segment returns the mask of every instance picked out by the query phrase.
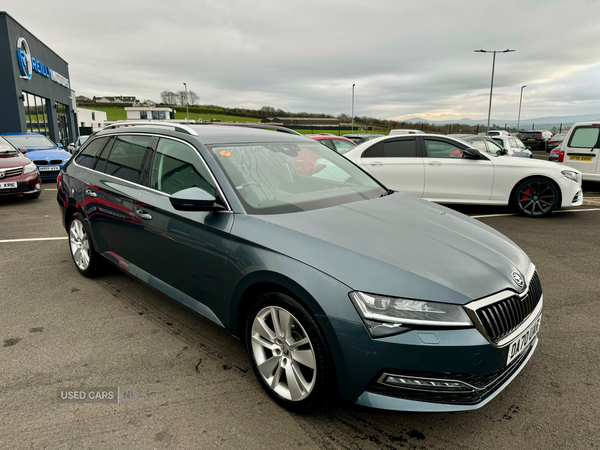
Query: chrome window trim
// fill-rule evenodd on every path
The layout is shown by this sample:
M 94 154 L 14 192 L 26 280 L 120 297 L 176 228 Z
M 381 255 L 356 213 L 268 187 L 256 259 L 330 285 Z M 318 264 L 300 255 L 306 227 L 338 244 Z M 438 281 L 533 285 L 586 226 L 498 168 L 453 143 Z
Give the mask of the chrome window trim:
M 175 140 L 187 145 L 197 154 L 209 173 L 218 190 L 218 191 L 226 205 L 227 209 L 219 212 L 222 213 L 229 212 L 233 212 L 233 211 L 223 191 L 203 157 L 195 147 L 189 143 L 183 140 L 174 137 L 150 133 L 107 133 L 90 140 L 91 141 L 104 137 L 117 136 L 121 136 L 125 135 L 130 136 L 150 136 L 159 138 L 165 138 Z M 73 164 L 82 169 L 87 170 L 130 184 L 139 188 L 155 192 L 167 197 L 170 197 L 170 195 L 152 188 L 111 175 L 89 168 L 79 165 L 74 158 L 73 160 Z
M 506 347 L 511 341 L 527 329 L 540 315 L 543 305 L 543 292 L 538 303 L 535 308 L 530 314 L 514 331 L 497 342 L 493 342 L 490 338 L 476 313 L 478 309 L 498 302 L 517 295 L 520 299 L 524 299 L 528 294 L 531 281 L 535 272 L 535 265 L 531 264 L 526 276 L 528 280 L 527 289 L 520 293 L 510 290 L 505 290 L 487 297 L 469 303 L 463 306 L 466 312 L 472 321 L 475 327 L 484 337 L 489 343 L 495 347 L 500 348 Z

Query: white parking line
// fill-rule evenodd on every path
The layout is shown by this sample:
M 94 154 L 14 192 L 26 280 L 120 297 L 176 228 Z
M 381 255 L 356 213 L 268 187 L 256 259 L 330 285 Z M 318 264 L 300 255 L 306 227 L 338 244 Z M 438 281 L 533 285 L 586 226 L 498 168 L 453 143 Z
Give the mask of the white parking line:
M 53 237 L 49 238 L 40 238 L 20 239 L 16 239 L 0 240 L 0 243 L 21 242 L 39 241 L 60 240 L 66 240 L 69 238 L 67 237 Z
M 577 209 L 563 210 L 553 211 L 552 214 L 558 213 L 575 212 L 599 211 L 600 211 L 600 208 L 591 208 L 589 209 Z M 509 213 L 507 214 L 499 214 L 481 215 L 471 216 L 469 217 L 476 218 L 500 217 L 511 216 L 515 216 L 519 214 L 513 213 Z

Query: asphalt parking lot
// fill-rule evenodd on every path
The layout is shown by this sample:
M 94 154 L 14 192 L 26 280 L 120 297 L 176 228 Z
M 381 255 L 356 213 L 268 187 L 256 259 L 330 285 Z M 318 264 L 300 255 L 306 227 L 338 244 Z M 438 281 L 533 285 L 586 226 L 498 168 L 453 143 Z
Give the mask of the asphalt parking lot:
M 544 310 L 537 351 L 515 381 L 486 406 L 476 411 L 447 414 L 396 414 L 361 408 L 341 402 L 327 413 L 307 417 L 294 415 L 280 408 L 264 393 L 254 376 L 242 345 L 230 335 L 156 292 L 116 271 L 94 280 L 81 277 L 73 265 L 57 209 L 55 184 L 47 181 L 39 200 L 0 199 L 0 449 L 228 448 L 377 449 L 415 448 L 430 449 L 598 448 L 600 432 L 600 310 L 597 306 L 600 295 L 600 232 L 600 185 L 586 185 L 586 201 L 582 207 L 556 212 L 546 219 L 529 219 L 514 215 L 507 207 L 456 207 L 509 236 L 528 253 L 538 269 L 544 290 Z M 57 403 L 57 388 L 64 387 L 134 387 L 138 401 L 127 403 Z

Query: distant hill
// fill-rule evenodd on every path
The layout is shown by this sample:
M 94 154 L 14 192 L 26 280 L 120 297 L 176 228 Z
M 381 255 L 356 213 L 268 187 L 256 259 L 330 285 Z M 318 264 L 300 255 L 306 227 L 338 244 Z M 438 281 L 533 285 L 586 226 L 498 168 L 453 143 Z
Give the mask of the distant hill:
M 561 123 L 564 125 L 571 125 L 576 122 L 593 121 L 600 121 L 600 113 L 596 114 L 590 114 L 567 116 L 549 116 L 530 119 L 521 119 L 520 126 L 525 127 L 530 127 L 534 124 L 537 129 L 541 128 L 545 125 L 557 125 Z M 466 118 L 457 120 L 451 120 L 433 121 L 420 118 L 412 118 L 404 120 L 405 122 L 416 123 L 423 122 L 428 123 L 432 123 L 436 125 L 442 125 L 458 123 L 473 126 L 478 124 L 487 125 L 487 118 L 476 120 Z M 502 127 L 506 124 L 511 127 L 516 127 L 517 123 L 517 119 L 492 119 L 491 123 Z

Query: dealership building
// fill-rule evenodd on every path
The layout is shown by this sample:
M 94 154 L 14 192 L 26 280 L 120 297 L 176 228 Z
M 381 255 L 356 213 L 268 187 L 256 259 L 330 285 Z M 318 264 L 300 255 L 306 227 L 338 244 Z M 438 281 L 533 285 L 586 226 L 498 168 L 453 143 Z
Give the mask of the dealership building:
M 74 92 L 70 86 L 68 63 L 5 12 L 0 12 L 0 109 L 0 133 L 9 132 L 32 132 L 44 134 L 54 141 L 66 145 L 77 138 L 77 123 Z

